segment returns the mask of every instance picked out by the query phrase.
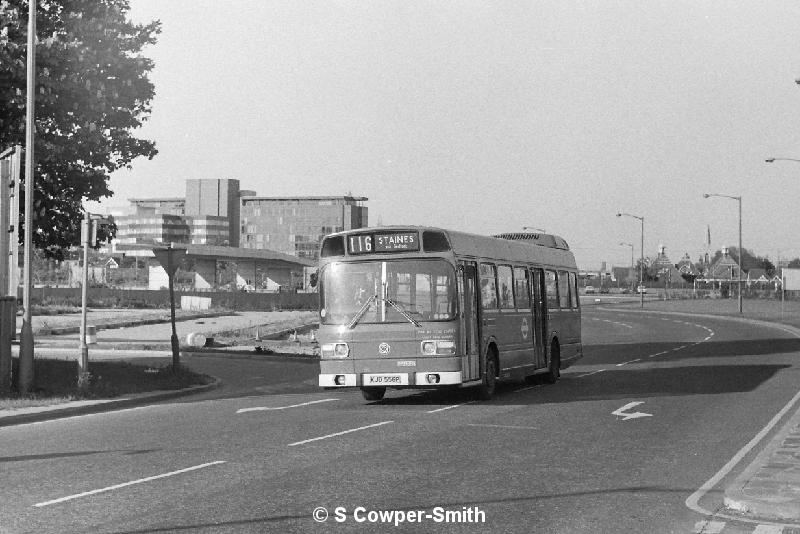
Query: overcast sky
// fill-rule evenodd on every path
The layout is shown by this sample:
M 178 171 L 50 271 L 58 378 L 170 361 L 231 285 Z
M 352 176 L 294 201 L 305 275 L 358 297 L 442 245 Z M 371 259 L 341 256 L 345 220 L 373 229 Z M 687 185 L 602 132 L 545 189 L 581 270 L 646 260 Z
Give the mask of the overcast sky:
M 131 15 L 136 21 L 162 20 L 160 42 L 144 51 L 157 62 L 152 78 L 156 88 L 152 117 L 139 134 L 156 141 L 159 154 L 151 161 L 135 159 L 132 170 L 115 173 L 110 184 L 116 194 L 105 206 L 123 206 L 129 197 L 182 196 L 187 178 L 234 178 L 262 196 L 353 195 L 368 197 L 370 223 L 430 225 L 484 234 L 538 227 L 567 239 L 581 267 L 630 264 L 630 242 L 639 257 L 640 225 L 636 219 L 615 216 L 618 210 L 645 217 L 645 255 L 654 255 L 661 243 L 674 263 L 687 251 L 694 261 L 706 250 L 707 228 L 711 227 L 711 251 L 738 242 L 737 202 L 719 198 L 703 199 L 704 192 L 743 196 L 743 246 L 761 255 L 800 257 L 800 162 L 764 163 L 769 156 L 800 157 L 800 4 L 794 1 L 579 1 L 310 1 L 131 0 Z

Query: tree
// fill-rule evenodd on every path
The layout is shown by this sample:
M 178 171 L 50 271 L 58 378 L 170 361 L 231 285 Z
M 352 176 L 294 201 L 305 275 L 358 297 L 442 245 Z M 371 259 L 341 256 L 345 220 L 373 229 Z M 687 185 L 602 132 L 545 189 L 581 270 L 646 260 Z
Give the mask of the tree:
M 154 62 L 140 54 L 144 46 L 155 43 L 161 22 L 134 24 L 127 19 L 129 0 L 38 0 L 37 21 L 35 120 L 35 181 L 34 218 L 46 219 L 46 224 L 36 224 L 32 244 L 50 256 L 61 257 L 65 248 L 79 243 L 83 200 L 95 201 L 113 195 L 107 184 L 111 173 L 123 167 L 130 168 L 135 157 L 144 156 L 151 160 L 157 152 L 154 142 L 133 137 L 132 132 L 149 117 L 154 88 L 148 77 Z M 0 147 L 25 144 L 27 25 L 28 2 L 23 0 L 0 0 Z
M 775 266 L 768 258 L 756 255 L 751 251 L 743 247 L 742 252 L 742 270 L 746 272 L 754 268 L 759 268 L 764 269 L 767 275 L 772 275 L 775 270 Z M 731 258 L 738 262 L 739 255 L 739 251 L 738 247 L 733 246 L 728 247 Z M 711 261 L 712 264 L 722 257 L 722 251 L 716 251 Z

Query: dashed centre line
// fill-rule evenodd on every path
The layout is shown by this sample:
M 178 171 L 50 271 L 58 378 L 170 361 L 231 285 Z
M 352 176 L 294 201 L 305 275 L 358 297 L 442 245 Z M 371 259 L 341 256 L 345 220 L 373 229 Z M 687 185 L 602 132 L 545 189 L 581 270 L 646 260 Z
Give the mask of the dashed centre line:
M 347 430 L 318 437 L 313 438 L 292 443 L 288 444 L 289 447 L 301 445 L 334 437 L 381 426 L 393 423 L 394 421 L 390 420 L 388 421 L 384 421 L 377 423 Z
M 682 345 L 671 349 L 648 355 L 644 357 L 616 364 L 615 367 L 621 367 L 633 363 L 641 361 L 644 358 L 652 358 L 670 353 L 671 352 L 677 352 L 687 348 L 695 346 L 701 343 L 709 341 L 714 335 L 714 331 L 708 327 L 700 324 L 668 318 L 660 318 L 660 320 L 700 328 L 709 332 L 709 335 L 704 338 L 703 340 L 692 343 Z M 593 375 L 608 370 L 606 369 L 602 369 L 580 375 L 575 378 L 581 378 Z M 604 319 L 593 318 L 593 320 L 616 323 L 616 322 Z
M 305 406 L 327 402 L 336 401 L 340 399 L 334 398 L 328 398 L 326 399 L 316 400 L 292 405 L 275 407 L 266 407 L 262 406 L 246 408 L 243 408 L 236 411 L 237 414 L 242 413 L 254 411 L 272 411 Z
M 226 463 L 225 461 L 214 461 L 170 472 L 135 480 L 98 489 L 67 496 L 52 500 L 34 504 L 34 507 L 42 507 L 60 503 L 75 499 L 123 488 L 129 486 L 143 483 L 176 475 L 209 467 L 215 465 Z

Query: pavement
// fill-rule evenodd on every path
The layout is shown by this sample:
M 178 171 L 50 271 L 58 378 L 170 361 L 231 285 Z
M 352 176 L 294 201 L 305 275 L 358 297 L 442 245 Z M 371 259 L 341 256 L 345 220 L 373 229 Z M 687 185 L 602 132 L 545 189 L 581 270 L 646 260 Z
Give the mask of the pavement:
M 289 340 L 271 340 L 283 334 L 301 331 L 316 322 L 317 313 L 305 311 L 284 311 L 280 312 L 242 312 L 223 314 L 192 314 L 176 321 L 176 332 L 181 342 L 181 354 L 195 356 L 228 354 L 256 358 L 295 357 L 314 357 L 314 341 L 301 335 Z M 124 360 L 171 356 L 171 325 L 168 319 L 156 323 L 152 317 L 136 321 L 126 317 L 118 321 L 107 319 L 97 326 L 97 343 L 88 346 L 90 360 Z M 116 410 L 180 397 L 208 391 L 219 386 L 220 380 L 211 383 L 178 390 L 156 391 L 113 398 L 73 401 L 51 405 L 12 409 L 0 409 L 0 427 L 105 411 Z M 55 330 L 51 329 L 34 336 L 35 356 L 57 355 L 66 358 L 78 358 L 80 342 L 77 326 L 66 326 Z M 186 342 L 190 334 L 202 334 L 209 339 L 233 333 L 239 334 L 243 340 L 250 341 L 245 345 L 187 347 Z M 18 352 L 18 345 L 11 348 L 15 356 Z
M 724 503 L 728 509 L 750 517 L 754 516 L 776 521 L 800 521 L 800 410 L 797 410 L 753 461 L 735 480 L 725 491 Z
M 800 523 L 800 409 L 796 405 L 800 397 L 799 391 L 785 412 L 776 416 L 777 429 L 761 451 L 725 490 L 724 504 L 729 511 L 751 520 L 756 518 L 768 521 Z M 95 412 L 112 410 L 150 403 L 209 390 L 219 386 L 218 382 L 176 391 L 159 391 L 113 399 L 71 402 L 50 406 L 0 411 L 0 427 Z M 242 329 L 255 329 L 256 334 L 283 332 L 302 327 L 314 321 L 317 315 L 312 312 L 259 312 L 209 318 L 192 318 L 176 323 L 179 336 L 183 341 L 191 333 L 205 333 L 209 338 L 220 332 Z M 118 351 L 121 357 L 152 357 L 153 344 L 158 343 L 169 349 L 170 324 L 149 325 L 146 330 L 133 326 L 111 330 L 108 325 L 106 332 L 98 332 L 98 339 L 109 345 L 136 347 Z M 78 341 L 76 333 L 36 338 L 37 350 L 40 346 L 56 349 L 60 346 L 73 351 Z M 740 318 L 726 318 L 735 321 L 744 321 L 778 327 L 800 337 L 800 329 L 785 325 Z M 297 349 L 278 352 L 310 353 L 308 341 L 281 342 L 286 347 Z M 227 350 L 248 352 L 259 358 L 255 346 L 217 348 L 211 349 L 216 353 Z M 780 419 L 786 419 L 781 427 Z M 714 316 L 717 320 L 726 317 Z

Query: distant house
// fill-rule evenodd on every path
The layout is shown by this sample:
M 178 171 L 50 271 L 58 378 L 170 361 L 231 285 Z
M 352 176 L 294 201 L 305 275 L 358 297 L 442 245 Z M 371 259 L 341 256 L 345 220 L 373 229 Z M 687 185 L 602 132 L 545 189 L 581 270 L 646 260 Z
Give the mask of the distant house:
M 659 281 L 665 284 L 673 285 L 685 282 L 679 271 L 666 254 L 666 247 L 663 245 L 659 245 L 659 250 L 658 255 L 654 261 L 651 268 L 651 272 L 658 276 Z
M 687 252 L 681 259 L 676 266 L 677 269 L 684 279 L 693 280 L 701 275 L 700 271 L 697 267 L 692 261 Z
M 767 277 L 765 269 L 761 268 L 750 268 L 746 273 L 746 287 L 750 287 L 757 284 L 757 287 L 762 287 L 770 282 L 770 278 Z
M 710 265 L 704 277 L 707 282 L 724 281 L 738 280 L 739 276 L 739 271 L 738 262 L 731 257 L 727 247 L 723 247 L 722 251 L 723 255 L 714 263 Z

